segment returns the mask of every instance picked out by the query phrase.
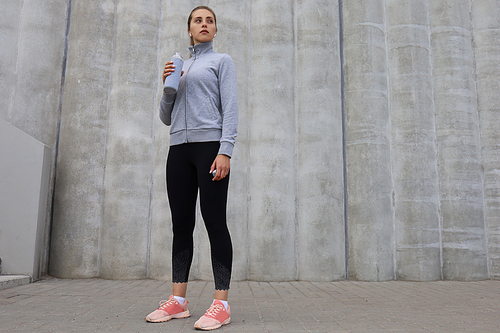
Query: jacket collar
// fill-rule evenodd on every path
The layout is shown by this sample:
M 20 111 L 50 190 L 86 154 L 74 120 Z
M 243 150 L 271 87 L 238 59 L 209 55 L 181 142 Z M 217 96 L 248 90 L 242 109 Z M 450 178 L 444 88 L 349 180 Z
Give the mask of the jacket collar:
M 212 50 L 212 41 L 208 41 L 210 42 L 200 43 L 193 46 L 189 46 L 189 48 L 188 48 L 192 56 L 198 56 L 204 53 L 208 52 Z

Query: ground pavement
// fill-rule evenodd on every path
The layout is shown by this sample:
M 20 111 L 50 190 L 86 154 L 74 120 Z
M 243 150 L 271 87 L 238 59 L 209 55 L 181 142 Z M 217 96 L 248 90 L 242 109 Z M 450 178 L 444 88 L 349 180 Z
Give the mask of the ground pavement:
M 232 323 L 214 332 L 496 332 L 500 332 L 500 281 L 462 282 L 445 281 L 431 282 L 361 282 L 351 281 L 329 282 L 243 282 L 232 282 L 229 300 L 232 312 Z M 196 281 L 190 282 L 187 298 L 192 317 L 185 319 L 175 319 L 165 323 L 146 323 L 145 316 L 156 308 L 160 300 L 169 298 L 170 283 L 152 280 L 116 281 L 97 279 L 76 280 L 47 278 L 34 283 L 0 290 L 0 332 L 196 332 L 193 327 L 194 323 L 210 305 L 213 295 L 213 282 Z

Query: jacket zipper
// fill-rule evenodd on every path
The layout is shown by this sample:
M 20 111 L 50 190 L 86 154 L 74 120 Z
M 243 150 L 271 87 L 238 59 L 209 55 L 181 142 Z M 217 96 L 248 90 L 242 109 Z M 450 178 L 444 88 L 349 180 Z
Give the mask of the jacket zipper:
M 194 63 L 194 62 L 197 58 L 197 56 L 195 46 L 193 46 L 193 47 L 194 58 L 191 64 L 185 74 L 186 76 L 186 81 L 185 86 L 186 84 L 185 103 L 185 124 L 186 138 L 186 142 L 189 143 L 188 136 L 188 131 L 187 116 L 188 106 L 187 108 L 188 100 L 188 94 L 189 88 L 188 90 L 187 74 L 188 74 L 190 69 Z

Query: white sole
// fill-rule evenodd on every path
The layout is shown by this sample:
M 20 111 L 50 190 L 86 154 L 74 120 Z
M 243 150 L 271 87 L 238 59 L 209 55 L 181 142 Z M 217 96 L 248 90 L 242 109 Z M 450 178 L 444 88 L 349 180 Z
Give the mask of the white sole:
M 208 328 L 202 328 L 198 326 L 195 325 L 194 328 L 200 330 L 206 330 L 204 331 L 214 330 L 220 328 L 221 326 L 229 324 L 231 322 L 231 318 L 230 317 L 223 322 L 220 325 Z
M 146 317 L 146 321 L 153 323 L 157 323 L 170 321 L 172 319 L 180 319 L 190 317 L 189 309 L 185 311 L 171 316 L 168 316 L 160 319 L 154 320 L 150 320 L 149 317 Z

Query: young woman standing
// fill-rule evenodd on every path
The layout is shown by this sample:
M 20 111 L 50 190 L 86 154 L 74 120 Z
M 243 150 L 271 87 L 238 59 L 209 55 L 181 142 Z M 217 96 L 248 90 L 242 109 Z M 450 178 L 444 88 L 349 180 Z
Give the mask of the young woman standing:
M 207 6 L 198 6 L 192 11 L 188 19 L 188 33 L 191 39 L 190 53 L 192 57 L 185 61 L 182 68 L 176 68 L 171 61 L 166 63 L 163 73 L 163 80 L 174 71 L 183 70 L 177 94 L 163 94 L 160 107 L 160 119 L 170 127 L 170 146 L 167 161 L 167 189 L 173 226 L 172 269 L 173 291 L 168 301 L 162 301 L 159 308 L 147 316 L 146 320 L 150 322 L 164 322 L 174 318 L 183 318 L 191 316 L 187 307 L 186 294 L 190 267 L 193 255 L 193 233 L 195 225 L 195 211 L 198 189 L 200 193 L 200 204 L 202 216 L 209 236 L 213 271 L 215 283 L 215 294 L 213 303 L 205 313 L 195 324 L 195 328 L 205 330 L 215 329 L 230 322 L 230 308 L 227 302 L 232 266 L 232 244 L 226 221 L 226 206 L 228 189 L 230 162 L 237 133 L 238 116 L 236 71 L 230 55 L 213 52 L 212 41 L 216 34 L 217 30 L 215 13 Z M 215 177 L 211 174 L 216 171 Z

